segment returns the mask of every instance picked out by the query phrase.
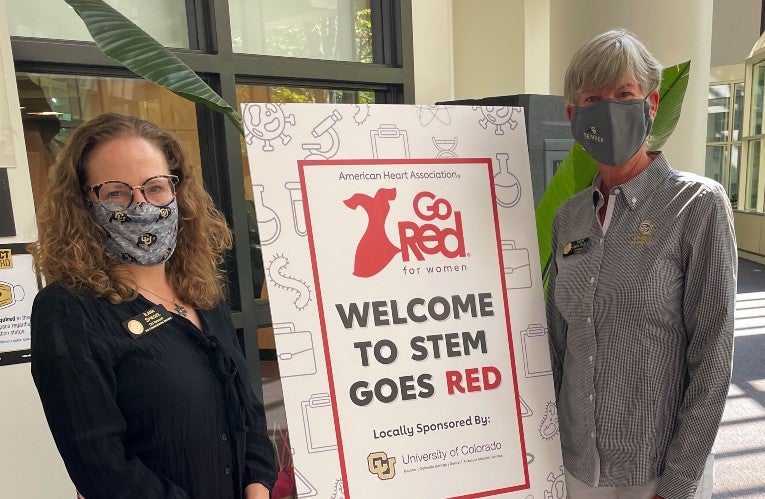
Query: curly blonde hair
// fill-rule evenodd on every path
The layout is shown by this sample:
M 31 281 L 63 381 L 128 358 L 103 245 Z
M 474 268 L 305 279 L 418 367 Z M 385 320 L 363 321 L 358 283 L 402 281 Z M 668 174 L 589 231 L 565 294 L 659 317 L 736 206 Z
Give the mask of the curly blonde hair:
M 169 281 L 180 299 L 200 309 L 210 309 L 223 298 L 226 280 L 221 268 L 224 252 L 232 247 L 232 236 L 223 216 L 215 207 L 211 198 L 204 188 L 199 173 L 189 165 L 177 140 L 170 134 L 152 123 L 135 117 L 109 113 L 90 120 L 76 129 L 50 173 L 48 192 L 37 213 L 38 240 L 28 247 L 34 258 L 36 271 L 41 273 L 48 282 L 57 282 L 71 290 L 84 289 L 96 297 L 104 297 L 115 304 L 136 298 L 135 284 L 126 273 L 117 271 L 118 263 L 105 254 L 103 240 L 105 232 L 91 215 L 82 188 L 90 155 L 102 144 L 118 138 L 142 138 L 155 145 L 164 155 L 171 173 L 179 177 L 176 194 L 179 213 L 176 249 L 166 264 Z

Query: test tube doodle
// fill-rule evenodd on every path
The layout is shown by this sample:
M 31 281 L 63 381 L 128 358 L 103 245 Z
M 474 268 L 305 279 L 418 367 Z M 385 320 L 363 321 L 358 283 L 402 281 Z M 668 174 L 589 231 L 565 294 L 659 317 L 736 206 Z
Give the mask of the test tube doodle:
M 303 205 L 302 192 L 300 183 L 295 181 L 284 183 L 284 185 L 289 193 L 291 202 L 294 228 L 296 232 L 299 236 L 307 236 L 307 229 Z

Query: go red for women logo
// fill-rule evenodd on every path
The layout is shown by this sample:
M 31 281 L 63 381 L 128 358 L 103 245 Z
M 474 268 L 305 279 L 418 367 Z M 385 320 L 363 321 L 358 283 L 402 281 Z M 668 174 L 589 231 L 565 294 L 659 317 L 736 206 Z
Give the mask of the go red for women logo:
M 391 205 L 396 198 L 397 192 L 395 188 L 380 188 L 373 197 L 362 193 L 355 194 L 344 201 L 345 205 L 354 210 L 360 207 L 365 211 L 368 221 L 366 230 L 359 241 L 356 250 L 353 275 L 366 278 L 374 276 L 384 269 L 399 252 L 404 262 L 408 262 L 413 258 L 419 261 L 424 261 L 427 255 L 441 255 L 450 259 L 466 256 L 461 212 L 454 210 L 450 202 L 428 191 L 422 191 L 416 194 L 412 201 L 413 214 L 418 220 L 402 220 L 397 223 L 399 247 L 389 240 L 385 228 Z

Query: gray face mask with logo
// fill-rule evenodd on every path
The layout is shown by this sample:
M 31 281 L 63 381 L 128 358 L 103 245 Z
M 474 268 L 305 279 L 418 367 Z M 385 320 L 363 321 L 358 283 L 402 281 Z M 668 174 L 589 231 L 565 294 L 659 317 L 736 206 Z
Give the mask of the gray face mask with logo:
M 177 201 L 173 200 L 170 204 L 161 208 L 147 203 L 135 203 L 123 211 L 111 211 L 101 203 L 93 202 L 90 209 L 97 223 L 103 227 L 106 232 L 105 249 L 107 256 L 120 262 L 146 266 L 158 265 L 168 260 L 176 247 L 178 216 Z
M 571 128 L 574 139 L 601 164 L 612 166 L 622 165 L 635 155 L 645 141 L 650 131 L 653 121 L 650 116 L 650 108 L 646 99 L 637 99 L 626 101 L 616 101 L 608 99 L 589 106 L 581 107 L 575 107 L 571 123 Z

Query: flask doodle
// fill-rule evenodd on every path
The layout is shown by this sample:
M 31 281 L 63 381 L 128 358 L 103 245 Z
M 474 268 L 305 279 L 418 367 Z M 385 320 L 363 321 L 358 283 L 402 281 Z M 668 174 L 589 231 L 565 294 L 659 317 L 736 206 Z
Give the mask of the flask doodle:
M 267 267 L 268 276 L 272 284 L 277 288 L 284 289 L 298 294 L 293 302 L 298 311 L 306 308 L 311 301 L 311 290 L 308 284 L 304 281 L 287 274 L 286 269 L 289 264 L 289 259 L 283 255 L 276 255 L 269 263 Z

